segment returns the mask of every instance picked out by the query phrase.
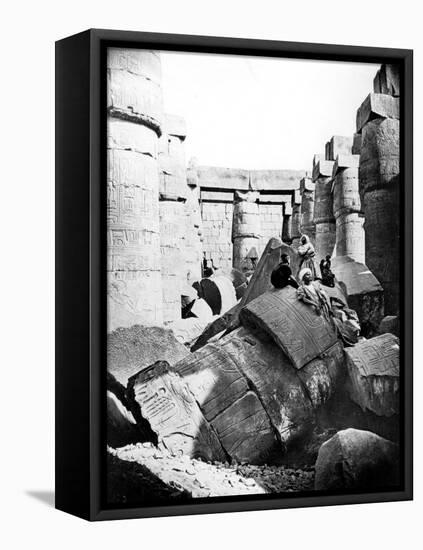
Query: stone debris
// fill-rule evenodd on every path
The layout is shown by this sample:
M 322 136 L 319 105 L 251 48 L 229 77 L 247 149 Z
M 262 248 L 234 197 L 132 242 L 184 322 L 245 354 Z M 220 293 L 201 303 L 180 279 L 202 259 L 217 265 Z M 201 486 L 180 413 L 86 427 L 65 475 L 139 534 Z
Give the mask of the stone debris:
M 127 410 L 114 393 L 108 390 L 107 393 L 107 441 L 109 445 L 117 447 L 130 443 L 136 442 L 140 440 L 141 434 L 131 412 Z
M 397 445 L 371 432 L 353 429 L 347 429 L 339 432 L 321 446 L 315 466 L 315 482 L 314 489 L 319 490 L 334 490 L 357 489 L 368 491 L 393 487 L 399 485 L 398 449 Z
M 118 449 L 108 448 L 108 454 L 125 462 L 136 463 L 148 469 L 148 471 L 167 487 L 177 491 L 176 496 L 183 494 L 191 498 L 247 495 L 304 491 L 313 490 L 314 470 L 312 466 L 305 469 L 297 469 L 281 466 L 253 466 L 248 464 L 217 462 L 209 463 L 194 459 L 190 459 L 187 455 L 173 456 L 165 449 L 160 451 L 160 459 L 152 452 L 141 444 L 124 446 Z
M 357 312 L 360 323 L 362 336 L 367 337 L 371 337 L 375 335 L 384 314 L 384 291 L 380 283 L 375 276 L 365 264 L 358 262 L 347 256 L 338 256 L 333 258 L 332 264 L 332 268 L 337 280 L 345 290 L 349 307 Z
M 223 458 L 225 454 L 216 435 L 203 415 L 190 389 L 178 374 L 170 369 L 169 364 L 163 361 L 159 361 L 129 379 L 127 393 L 128 400 L 131 404 L 135 416 L 148 421 L 159 442 L 171 452 L 185 454 L 195 457 L 201 457 L 207 460 L 215 460 Z
M 108 334 L 107 343 L 107 370 L 122 384 L 126 386 L 128 379 L 141 370 L 159 360 L 168 361 L 171 365 L 189 354 L 189 350 L 178 341 L 171 330 L 158 327 L 149 327 L 137 325 L 128 328 L 119 328 Z
M 399 413 L 400 386 L 399 341 L 397 337 L 388 333 L 357 344 L 353 347 L 345 349 L 346 363 L 350 382 L 349 391 L 351 399 L 361 407 L 363 411 L 369 410 L 380 416 L 388 417 Z

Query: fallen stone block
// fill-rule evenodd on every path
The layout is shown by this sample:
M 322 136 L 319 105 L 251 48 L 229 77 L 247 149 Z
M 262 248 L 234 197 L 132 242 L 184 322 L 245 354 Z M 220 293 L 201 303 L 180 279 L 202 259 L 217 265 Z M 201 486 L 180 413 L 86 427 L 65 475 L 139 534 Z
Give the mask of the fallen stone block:
M 367 97 L 357 111 L 356 124 L 357 133 L 361 132 L 366 123 L 376 118 L 383 118 L 400 119 L 400 107 L 399 98 L 390 95 L 377 93 L 370 93 Z
M 212 420 L 212 424 L 227 454 L 239 462 L 249 462 L 253 464 L 261 464 L 270 462 L 274 456 L 280 454 L 281 448 L 267 414 L 255 393 L 250 390 Z
M 399 484 L 399 458 L 397 445 L 370 432 L 353 429 L 347 429 L 337 433 L 320 447 L 315 467 L 315 490 L 334 490 L 359 489 L 367 491 L 394 487 Z
M 346 361 L 349 377 L 349 392 L 351 399 L 361 407 L 363 411 L 369 410 L 380 416 L 389 417 L 399 412 L 399 396 L 400 382 L 399 377 L 400 373 L 399 362 L 399 343 L 398 338 L 391 334 L 384 334 L 368 340 L 361 342 L 352 347 L 345 349 Z
M 226 456 L 215 433 L 203 415 L 191 391 L 178 373 L 172 370 L 166 361 L 158 361 L 129 379 L 127 391 L 127 396 L 137 421 L 142 419 L 149 422 L 152 430 L 157 434 L 157 442 L 173 453 L 185 454 L 191 457 L 198 457 L 208 460 L 225 460 Z
M 336 333 L 322 315 L 317 315 L 312 308 L 298 300 L 296 290 L 290 287 L 267 292 L 246 305 L 241 311 L 240 315 L 241 321 L 244 326 L 261 329 L 270 336 L 289 358 L 295 368 L 300 369 L 312 360 L 319 356 L 335 344 L 337 340 Z
M 174 369 L 184 380 L 188 385 L 207 420 L 211 421 L 221 412 L 246 393 L 249 389 L 246 380 L 231 357 L 219 344 L 209 344 L 196 352 L 191 354 L 174 365 Z
M 141 432 L 139 430 L 131 412 L 127 410 L 115 394 L 108 390 L 107 393 L 107 444 L 113 447 L 120 447 L 131 443 L 135 443 L 143 439 Z
M 383 289 L 378 280 L 364 263 L 357 262 L 348 256 L 337 256 L 332 259 L 332 270 L 335 275 L 337 280 L 345 290 L 347 297 L 349 307 L 357 312 L 361 327 L 361 334 L 366 337 L 370 337 L 376 334 L 377 329 L 384 314 L 384 294 Z
M 398 316 L 385 316 L 382 320 L 377 331 L 378 335 L 389 333 L 394 335 L 398 337 L 400 336 L 400 324 Z
M 345 361 L 343 345 L 338 341 L 318 358 L 314 359 L 296 372 L 303 383 L 314 408 L 319 407 L 329 401 L 336 391 L 345 374 Z
M 285 449 L 312 429 L 314 422 L 314 413 L 312 404 L 296 371 L 287 357 L 273 342 L 264 342 L 253 333 L 242 326 L 223 339 L 218 343 L 222 348 L 233 360 L 259 398 L 269 417 Z
M 128 379 L 139 371 L 160 360 L 166 361 L 171 364 L 175 363 L 189 354 L 189 350 L 176 339 L 172 331 L 157 327 L 147 327 L 139 325 L 135 325 L 129 328 L 119 328 L 108 334 L 107 341 L 107 370 L 122 384 L 126 386 Z

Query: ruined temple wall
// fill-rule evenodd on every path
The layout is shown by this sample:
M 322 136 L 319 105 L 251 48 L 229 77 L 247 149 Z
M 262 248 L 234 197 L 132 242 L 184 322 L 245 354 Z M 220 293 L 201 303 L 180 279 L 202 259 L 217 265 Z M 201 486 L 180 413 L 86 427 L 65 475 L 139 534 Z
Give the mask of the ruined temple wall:
M 258 206 L 260 222 L 260 234 L 259 253 L 261 254 L 269 240 L 273 237 L 282 238 L 283 220 L 283 205 L 279 204 L 259 204 Z
M 108 253 L 107 266 L 108 288 L 108 330 L 139 324 L 154 326 L 163 323 L 159 211 L 158 193 L 159 189 L 158 146 L 163 117 L 160 56 L 154 52 L 132 49 L 110 48 L 108 52 L 107 67 L 108 88 L 107 93 L 107 106 L 108 110 L 107 131 L 108 166 L 107 175 L 107 233 Z
M 397 72 L 383 66 L 375 80 L 375 90 L 391 91 L 389 93 L 371 93 L 357 111 L 357 131 L 362 136 L 360 155 L 360 192 L 365 219 L 366 247 L 366 264 L 380 282 L 384 290 L 385 304 L 385 314 L 396 315 L 399 309 L 400 212 L 399 205 L 399 187 L 400 183 L 399 136 L 400 128 L 399 97 L 395 97 L 399 92 L 399 82 Z
M 201 202 L 201 212 L 203 231 L 203 249 L 206 259 L 213 259 L 215 265 L 229 272 L 232 267 L 232 244 L 231 240 L 232 232 L 233 204 L 222 202 Z

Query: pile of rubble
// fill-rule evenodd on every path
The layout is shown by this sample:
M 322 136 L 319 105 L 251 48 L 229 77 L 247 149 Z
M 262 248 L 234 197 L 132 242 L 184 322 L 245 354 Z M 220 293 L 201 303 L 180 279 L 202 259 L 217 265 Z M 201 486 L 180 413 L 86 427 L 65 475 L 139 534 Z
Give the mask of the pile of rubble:
M 157 355 L 150 340 L 144 354 L 138 333 L 145 335 L 146 328 L 120 329 L 110 336 L 108 364 L 108 434 L 109 452 L 121 460 L 138 462 L 167 485 L 194 497 L 310 490 L 314 483 L 314 460 L 319 473 L 315 489 L 330 488 L 334 478 L 326 472 L 338 472 L 347 459 L 339 452 L 328 453 L 326 449 L 345 449 L 339 442 L 340 434 L 348 433 L 349 447 L 354 456 L 365 457 L 355 462 L 366 471 L 387 462 L 391 469 L 397 468 L 396 445 L 380 437 L 397 438 L 399 419 L 399 342 L 396 335 L 385 333 L 347 348 L 343 346 L 331 324 L 305 304 L 299 301 L 294 288 L 270 289 L 269 274 L 281 252 L 272 240 L 262 257 L 246 293 L 229 317 L 216 328 L 208 327 L 192 353 L 173 339 L 171 333 L 162 329 L 163 339 L 157 342 Z M 326 430 L 329 437 L 340 430 L 313 455 L 306 456 L 305 450 L 317 433 Z M 297 472 L 290 468 L 289 456 L 300 456 L 304 454 L 303 466 Z M 356 475 L 357 484 L 376 477 L 367 475 Z M 170 353 L 160 348 L 165 340 L 170 344 Z M 397 478 L 393 474 L 385 482 Z

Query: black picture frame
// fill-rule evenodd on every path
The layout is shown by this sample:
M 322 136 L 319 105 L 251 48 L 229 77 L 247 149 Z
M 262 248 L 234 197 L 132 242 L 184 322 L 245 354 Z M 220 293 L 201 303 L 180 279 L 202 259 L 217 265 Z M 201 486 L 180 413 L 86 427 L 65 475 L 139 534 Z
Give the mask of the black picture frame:
M 301 43 L 231 38 L 91 29 L 56 42 L 56 386 L 56 508 L 89 520 L 100 520 L 331 505 L 408 500 L 412 498 L 412 377 L 413 321 L 412 240 L 413 92 L 413 50 Z M 324 494 L 316 492 L 285 497 L 251 497 L 204 499 L 181 505 L 113 509 L 105 507 L 102 497 L 104 485 L 105 430 L 104 424 L 106 357 L 106 322 L 105 261 L 106 257 L 105 180 L 106 133 L 105 128 L 105 50 L 110 45 L 151 49 L 336 61 L 398 63 L 401 71 L 401 134 L 400 147 L 402 198 L 401 206 L 401 290 L 402 294 L 401 333 L 402 436 L 401 440 L 403 480 L 400 490 L 375 493 Z

